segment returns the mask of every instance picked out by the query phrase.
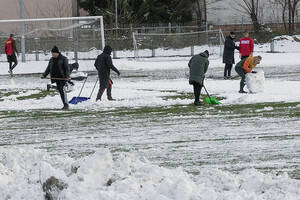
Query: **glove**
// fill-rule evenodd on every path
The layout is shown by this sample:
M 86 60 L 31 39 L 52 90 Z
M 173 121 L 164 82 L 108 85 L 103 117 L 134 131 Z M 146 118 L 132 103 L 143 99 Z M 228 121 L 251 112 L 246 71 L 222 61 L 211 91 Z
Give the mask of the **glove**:
M 251 73 L 258 73 L 256 71 L 252 71 Z
M 67 82 L 72 86 L 74 86 L 74 82 L 70 81 Z
M 116 73 L 119 75 L 117 76 L 120 76 L 120 72 Z

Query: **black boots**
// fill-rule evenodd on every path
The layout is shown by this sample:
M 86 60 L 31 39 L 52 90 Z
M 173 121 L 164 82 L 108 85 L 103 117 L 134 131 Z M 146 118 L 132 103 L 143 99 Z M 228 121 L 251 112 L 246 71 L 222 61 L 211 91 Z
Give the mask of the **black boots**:
M 110 101 L 116 101 L 116 99 L 113 99 L 112 96 L 108 96 L 107 99 Z
M 240 90 L 239 93 L 248 93 L 246 91 L 242 90 Z
M 101 101 L 102 96 L 104 91 L 100 91 L 99 89 L 99 91 L 96 98 L 96 103 L 99 99 Z M 116 99 L 112 98 L 112 96 L 108 94 L 107 97 L 108 100 L 111 101 L 116 101 Z
M 96 103 L 99 99 L 101 102 L 101 99 L 103 92 L 100 90 L 99 89 L 96 99 Z
M 201 106 L 202 105 L 200 101 L 195 101 L 194 104 L 196 106 Z
M 69 109 L 69 105 L 66 103 L 65 103 L 62 109 L 64 110 L 68 110 Z

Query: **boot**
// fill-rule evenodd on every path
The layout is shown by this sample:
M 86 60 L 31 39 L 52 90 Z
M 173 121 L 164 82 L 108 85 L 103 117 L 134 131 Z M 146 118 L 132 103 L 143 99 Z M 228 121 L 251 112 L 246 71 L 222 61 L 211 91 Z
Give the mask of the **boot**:
M 51 85 L 49 84 L 47 84 L 47 91 L 50 91 Z
M 101 102 L 101 99 L 103 92 L 102 93 L 99 89 L 99 91 L 96 98 L 96 103 L 99 99 Z
M 65 103 L 62 109 L 64 110 L 68 110 L 69 109 L 69 105 L 66 103 Z
M 112 96 L 108 96 L 107 99 L 110 101 L 116 101 L 116 99 L 113 99 Z
M 248 93 L 246 91 L 242 90 L 240 90 L 239 93 Z
M 194 104 L 196 106 L 201 106 L 202 105 L 200 101 L 195 101 Z

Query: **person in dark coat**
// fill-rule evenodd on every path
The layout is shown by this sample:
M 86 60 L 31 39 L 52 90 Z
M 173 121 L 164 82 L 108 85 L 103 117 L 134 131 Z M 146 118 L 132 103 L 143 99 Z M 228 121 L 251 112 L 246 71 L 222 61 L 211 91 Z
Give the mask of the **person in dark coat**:
M 52 57 L 49 61 L 48 65 L 45 71 L 42 76 L 42 78 L 46 78 L 46 76 L 50 73 L 51 82 L 56 84 L 58 90 L 60 94 L 63 105 L 64 105 L 62 109 L 67 109 L 69 108 L 66 91 L 65 92 L 65 87 L 66 83 L 70 80 L 70 69 L 68 63 L 68 59 L 60 53 L 58 47 L 54 46 L 52 50 L 51 49 Z
M 225 63 L 224 74 L 224 79 L 227 79 L 231 77 L 231 70 L 234 63 L 235 65 L 234 53 L 234 51 L 235 49 L 239 50 L 239 47 L 235 45 L 235 44 L 234 40 L 236 36 L 234 32 L 230 32 L 230 35 L 226 37 L 225 43 L 224 46 L 223 59 L 223 63 Z
M 72 64 L 68 64 L 69 68 L 69 73 L 71 74 L 73 71 L 74 70 L 78 71 L 79 67 L 79 64 L 76 62 Z M 50 89 L 58 89 L 55 85 L 51 84 L 47 84 L 47 91 L 50 91 Z M 71 80 L 71 79 L 67 82 L 66 86 L 70 85 L 73 86 L 74 86 L 74 84 Z M 77 79 L 72 79 L 75 80 Z
M 205 76 L 205 74 L 207 71 L 209 65 L 208 56 L 209 58 L 209 53 L 206 49 L 206 51 L 194 56 L 190 59 L 189 64 L 188 63 L 190 73 L 189 74 L 189 84 L 193 85 L 195 101 L 194 99 L 194 105 L 198 106 L 201 105 L 200 100 L 201 89 L 202 89 Z
M 104 47 L 103 53 L 99 54 L 94 64 L 98 72 L 98 76 L 100 81 L 100 86 L 96 99 L 96 101 L 101 100 L 101 98 L 106 88 L 107 90 L 107 99 L 111 101 L 116 100 L 112 98 L 111 90 L 112 92 L 112 85 L 113 83 L 110 77 L 110 71 L 111 69 L 117 73 L 119 77 L 120 73 L 119 70 L 113 65 L 111 56 L 112 50 L 112 48 L 108 45 Z
M 9 64 L 9 71 L 8 71 L 11 76 L 13 72 L 13 70 L 17 65 L 18 63 L 16 55 L 17 53 L 17 57 L 19 55 L 18 51 L 16 47 L 16 43 L 14 39 L 14 34 L 10 34 L 10 38 L 6 41 L 5 46 L 5 52 L 7 56 L 7 60 Z M 15 64 L 12 64 L 13 63 Z

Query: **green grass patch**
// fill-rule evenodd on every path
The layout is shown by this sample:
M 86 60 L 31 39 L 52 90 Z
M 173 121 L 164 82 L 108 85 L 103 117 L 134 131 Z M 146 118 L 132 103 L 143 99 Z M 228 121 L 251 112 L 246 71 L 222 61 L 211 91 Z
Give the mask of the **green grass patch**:
M 13 91 L 1 90 L 0 93 L 0 98 L 4 97 L 8 97 L 13 95 L 17 95 L 21 92 L 19 91 Z
M 35 94 L 33 94 L 26 96 L 21 96 L 17 97 L 18 100 L 22 100 L 35 99 L 39 99 L 44 98 L 49 95 L 50 96 L 55 96 L 56 92 L 54 91 L 40 90 L 40 92 Z

